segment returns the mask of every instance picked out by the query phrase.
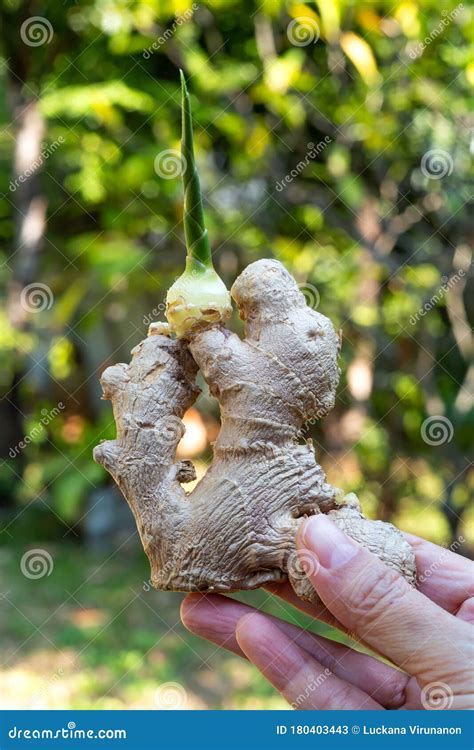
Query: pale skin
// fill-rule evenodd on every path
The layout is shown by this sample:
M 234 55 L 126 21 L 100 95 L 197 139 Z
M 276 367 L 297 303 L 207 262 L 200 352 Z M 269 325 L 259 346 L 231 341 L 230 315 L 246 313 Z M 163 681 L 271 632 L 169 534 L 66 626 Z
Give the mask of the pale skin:
M 367 648 L 383 657 L 385 661 L 319 636 L 225 596 L 190 594 L 183 601 L 181 612 L 184 625 L 191 631 L 253 663 L 294 708 L 366 710 L 403 709 L 474 709 L 474 683 L 472 669 L 474 661 L 474 564 L 461 556 L 412 535 L 405 535 L 415 552 L 419 584 L 415 590 L 397 573 L 389 569 L 376 557 L 346 535 L 327 516 L 319 515 L 305 520 L 298 533 L 297 548 L 309 579 L 323 603 L 317 606 L 303 602 L 296 596 L 289 584 L 272 584 L 269 591 L 315 618 L 330 624 L 351 635 Z

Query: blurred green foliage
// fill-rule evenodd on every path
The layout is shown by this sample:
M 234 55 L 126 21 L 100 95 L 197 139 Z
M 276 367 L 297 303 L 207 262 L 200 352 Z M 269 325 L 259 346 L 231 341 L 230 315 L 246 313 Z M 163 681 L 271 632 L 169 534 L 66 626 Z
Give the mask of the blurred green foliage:
M 196 150 L 215 265 L 229 286 L 243 266 L 262 256 L 278 257 L 297 278 L 311 304 L 330 317 L 343 334 L 339 399 L 333 414 L 309 430 L 330 481 L 359 494 L 367 511 L 442 544 L 462 535 L 462 550 L 468 554 L 473 544 L 471 495 L 474 481 L 470 460 L 473 370 L 472 320 L 474 316 L 468 202 L 469 141 L 474 121 L 467 105 L 474 67 L 469 48 L 474 36 L 473 8 L 453 0 L 319 0 L 307 4 L 276 0 L 255 3 L 219 0 L 191 5 L 191 0 L 95 0 L 76 2 L 1 0 L 0 19 L 4 33 L 0 50 L 0 250 L 3 297 L 0 332 L 2 419 L 0 481 L 2 515 L 6 520 L 2 541 L 55 538 L 59 526 L 80 526 L 91 492 L 110 480 L 92 460 L 92 446 L 115 434 L 110 405 L 101 401 L 98 377 L 107 364 L 128 360 L 130 349 L 145 335 L 148 322 L 162 317 L 166 290 L 184 267 L 181 180 L 162 176 L 156 162 L 167 149 L 180 149 L 179 66 L 185 70 L 193 102 Z M 43 151 L 42 163 L 25 182 L 19 182 L 21 157 L 35 139 Z M 40 313 L 25 305 L 25 289 L 40 282 L 51 291 Z M 443 417 L 447 439 L 426 441 L 426 419 Z M 197 403 L 205 418 L 219 420 L 215 402 L 206 396 Z M 28 18 L 42 17 L 44 42 L 29 36 Z M 60 413 L 35 430 L 59 403 Z
M 0 620 L 2 694 L 0 700 L 2 707 L 72 709 L 160 709 L 159 690 L 170 683 L 179 685 L 180 705 L 190 709 L 216 708 L 229 709 L 286 708 L 287 704 L 249 663 L 232 654 L 223 651 L 184 630 L 179 617 L 180 596 L 169 592 L 156 592 L 149 587 L 146 560 L 130 560 L 122 553 L 108 556 L 88 555 L 87 560 L 79 550 L 71 548 L 66 556 L 59 544 L 47 546 L 55 561 L 53 574 L 40 580 L 30 580 L 19 574 L 17 556 L 10 550 L 0 558 L 0 576 L 10 580 L 6 603 L 19 602 L 21 607 L 9 606 L 9 616 Z M 240 596 L 272 614 L 307 628 L 311 625 L 309 618 L 263 591 Z M 318 631 L 328 633 L 330 626 L 318 625 Z

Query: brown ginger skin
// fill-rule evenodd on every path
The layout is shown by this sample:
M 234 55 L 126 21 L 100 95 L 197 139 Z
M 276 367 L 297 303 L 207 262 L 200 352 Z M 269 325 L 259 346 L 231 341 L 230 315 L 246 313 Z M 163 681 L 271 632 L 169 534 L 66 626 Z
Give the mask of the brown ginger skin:
M 298 443 L 304 421 L 325 416 L 333 406 L 339 375 L 337 360 L 340 342 L 329 319 L 308 307 L 293 278 L 278 261 L 260 260 L 247 267 L 230 290 L 245 324 L 244 340 L 218 324 L 193 333 L 187 342 L 153 334 L 134 348 L 132 362 L 107 368 L 101 379 L 105 398 L 111 399 L 117 428 L 117 440 L 104 442 L 95 448 L 94 456 L 113 476 L 131 507 L 151 568 L 154 587 L 182 591 L 230 591 L 255 588 L 270 582 L 289 579 L 297 595 L 311 602 L 317 598 L 305 575 L 295 551 L 296 531 L 305 515 L 326 512 L 342 529 L 414 583 L 415 567 L 413 551 L 398 530 L 390 524 L 364 519 L 355 494 L 343 498 L 341 492 L 329 485 L 309 443 Z M 198 366 L 220 404 L 222 424 L 208 472 L 191 493 L 186 494 L 180 485 L 194 477 L 192 462 L 175 461 L 176 447 L 185 429 L 180 419 L 199 394 L 195 379 Z

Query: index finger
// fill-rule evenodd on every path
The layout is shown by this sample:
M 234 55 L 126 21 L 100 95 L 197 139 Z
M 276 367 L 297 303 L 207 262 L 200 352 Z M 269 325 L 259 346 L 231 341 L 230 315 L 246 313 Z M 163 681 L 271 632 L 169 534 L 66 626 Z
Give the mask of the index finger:
M 416 557 L 417 581 L 417 589 L 450 613 L 456 613 L 466 600 L 474 596 L 474 563 L 451 550 L 432 543 L 412 534 L 404 533 L 404 536 L 413 549 Z

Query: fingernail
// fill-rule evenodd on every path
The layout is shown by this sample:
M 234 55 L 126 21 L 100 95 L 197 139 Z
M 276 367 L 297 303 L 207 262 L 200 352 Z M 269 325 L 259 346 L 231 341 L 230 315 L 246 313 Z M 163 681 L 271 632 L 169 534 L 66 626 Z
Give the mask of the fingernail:
M 312 517 L 305 522 L 302 535 L 302 542 L 304 546 L 317 555 L 320 565 L 324 568 L 333 570 L 341 567 L 349 562 L 358 553 L 358 545 L 336 526 L 327 516 L 321 514 Z

